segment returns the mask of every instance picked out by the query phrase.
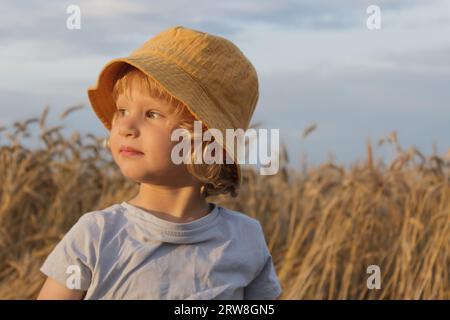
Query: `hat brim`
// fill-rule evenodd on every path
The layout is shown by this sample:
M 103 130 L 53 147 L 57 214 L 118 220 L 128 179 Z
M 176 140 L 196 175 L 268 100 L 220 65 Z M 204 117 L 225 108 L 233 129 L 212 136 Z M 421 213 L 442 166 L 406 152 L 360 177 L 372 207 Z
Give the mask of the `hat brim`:
M 125 64 L 132 65 L 158 82 L 175 98 L 183 103 L 194 116 L 205 124 L 207 128 L 217 128 L 224 134 L 227 128 L 233 128 L 232 124 L 233 120 L 226 117 L 223 113 L 211 111 L 211 106 L 220 107 L 190 75 L 182 70 L 179 66 L 155 54 L 142 57 L 129 57 L 117 58 L 110 61 L 104 66 L 99 75 L 96 86 L 88 87 L 88 97 L 94 111 L 105 127 L 110 132 L 112 119 L 116 108 L 115 102 L 111 94 L 118 73 Z M 238 187 L 242 184 L 242 176 L 240 164 L 236 161 L 237 149 L 231 152 L 231 146 L 221 143 L 221 146 L 225 149 L 228 154 L 234 154 L 234 161 L 237 173 Z M 191 108 L 195 105 L 195 111 Z

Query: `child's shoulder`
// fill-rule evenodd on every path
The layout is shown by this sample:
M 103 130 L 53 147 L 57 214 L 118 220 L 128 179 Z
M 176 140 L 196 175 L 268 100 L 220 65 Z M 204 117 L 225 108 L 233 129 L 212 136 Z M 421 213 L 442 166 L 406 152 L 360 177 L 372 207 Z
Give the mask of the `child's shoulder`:
M 121 208 L 119 204 L 114 204 L 102 209 L 93 210 L 82 214 L 79 219 L 78 222 L 84 224 L 95 224 L 100 225 L 104 224 L 106 220 L 114 217 L 118 217 L 116 213 L 120 212 Z
M 235 225 L 237 224 L 242 225 L 245 227 L 248 227 L 255 228 L 259 231 L 261 227 L 260 221 L 258 219 L 254 218 L 243 212 L 220 206 L 221 210 L 222 216 L 231 223 Z
M 220 225 L 220 230 L 228 230 L 224 231 L 227 235 L 237 240 L 240 250 L 246 252 L 255 252 L 255 248 L 259 248 L 263 258 L 267 255 L 266 242 L 263 228 L 259 220 L 250 216 L 243 212 L 227 208 L 221 207 L 222 215 L 224 223 Z

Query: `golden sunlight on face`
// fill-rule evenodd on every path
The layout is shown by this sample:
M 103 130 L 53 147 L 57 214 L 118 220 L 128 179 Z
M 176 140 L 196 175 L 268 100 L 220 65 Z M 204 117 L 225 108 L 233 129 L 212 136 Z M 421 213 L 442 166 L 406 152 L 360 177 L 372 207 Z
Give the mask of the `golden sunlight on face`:
M 174 128 L 175 118 L 171 113 L 174 107 L 163 100 L 153 97 L 138 90 L 132 90 L 130 101 L 124 93 L 119 95 L 116 102 L 117 112 L 110 134 L 110 145 L 113 158 L 125 176 L 137 182 L 145 183 L 164 184 L 172 183 L 176 180 L 189 179 L 190 177 L 184 165 L 175 165 L 171 159 L 171 151 L 176 142 L 171 142 L 171 133 Z M 120 151 L 122 147 L 128 147 L 140 151 L 140 154 L 136 154 Z

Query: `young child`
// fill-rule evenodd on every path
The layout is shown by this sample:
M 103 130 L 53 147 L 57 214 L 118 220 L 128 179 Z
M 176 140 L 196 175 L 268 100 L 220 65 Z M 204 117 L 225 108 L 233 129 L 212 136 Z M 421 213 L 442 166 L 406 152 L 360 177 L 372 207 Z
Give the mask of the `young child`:
M 49 255 L 40 269 L 47 277 L 37 299 L 276 299 L 282 292 L 260 222 L 240 212 L 231 210 L 206 200 L 208 196 L 229 193 L 235 197 L 242 181 L 241 170 L 231 147 L 219 139 L 216 132 L 211 140 L 220 144 L 224 163 L 174 163 L 172 151 L 179 142 L 171 139 L 172 130 L 183 128 L 192 133 L 195 119 L 202 122 L 202 133 L 213 128 L 225 135 L 226 128 L 247 130 L 259 96 L 256 70 L 236 45 L 221 37 L 176 25 L 160 33 L 146 42 L 128 57 L 111 60 L 101 72 L 96 86 L 88 90 L 89 99 L 96 114 L 110 132 L 109 145 L 113 158 L 124 175 L 140 184 L 138 195 L 130 199 L 103 209 L 83 214 Z M 201 141 L 201 149 L 192 147 L 190 157 L 204 153 L 209 142 Z M 226 157 L 232 158 L 231 164 L 226 162 Z

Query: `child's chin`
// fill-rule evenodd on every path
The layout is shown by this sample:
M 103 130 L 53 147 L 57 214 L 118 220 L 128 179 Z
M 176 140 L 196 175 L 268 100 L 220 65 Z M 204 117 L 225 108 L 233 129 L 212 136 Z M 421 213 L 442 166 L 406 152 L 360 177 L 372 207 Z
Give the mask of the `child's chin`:
M 146 169 L 144 170 L 140 168 L 136 168 L 136 166 L 132 167 L 128 167 L 130 168 L 122 167 L 121 166 L 121 171 L 124 176 L 133 181 L 143 183 L 156 183 L 162 179 L 163 178 L 160 171 L 151 169 Z

